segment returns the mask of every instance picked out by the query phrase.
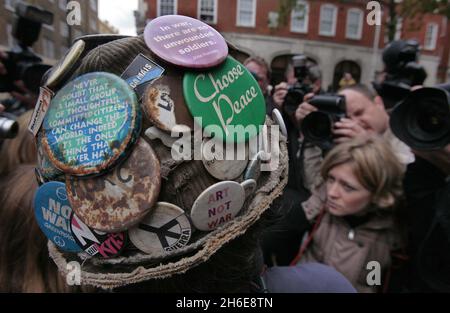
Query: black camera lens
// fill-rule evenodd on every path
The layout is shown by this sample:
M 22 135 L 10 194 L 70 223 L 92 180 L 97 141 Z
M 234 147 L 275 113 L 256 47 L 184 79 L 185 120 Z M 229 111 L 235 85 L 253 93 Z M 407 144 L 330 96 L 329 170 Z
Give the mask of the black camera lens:
M 392 112 L 390 124 L 394 134 L 412 148 L 419 150 L 433 150 L 441 148 L 450 143 L 450 96 L 444 89 L 438 88 L 422 88 L 413 92 L 402 102 Z
M 312 112 L 303 120 L 302 125 L 302 131 L 306 139 L 311 142 L 316 144 L 320 144 L 327 141 L 332 140 L 333 135 L 332 131 L 333 125 L 333 121 L 329 114 L 321 112 Z
M 419 141 L 433 141 L 438 140 L 450 132 L 448 109 L 446 110 L 445 106 L 438 102 L 438 99 L 423 99 L 425 100 L 417 104 L 417 107 L 410 111 L 411 113 L 407 116 L 406 131 Z

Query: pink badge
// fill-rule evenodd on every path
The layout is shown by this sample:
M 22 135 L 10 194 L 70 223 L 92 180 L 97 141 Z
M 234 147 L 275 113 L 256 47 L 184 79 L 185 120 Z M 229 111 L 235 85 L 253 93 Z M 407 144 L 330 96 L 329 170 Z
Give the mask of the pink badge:
M 218 65 L 224 61 L 228 54 L 228 47 L 222 35 L 210 26 L 198 20 L 189 17 L 178 15 L 165 15 L 157 18 L 148 23 L 143 34 L 147 45 L 157 56 L 166 61 L 175 65 L 190 68 L 196 68 L 200 69 L 212 67 Z

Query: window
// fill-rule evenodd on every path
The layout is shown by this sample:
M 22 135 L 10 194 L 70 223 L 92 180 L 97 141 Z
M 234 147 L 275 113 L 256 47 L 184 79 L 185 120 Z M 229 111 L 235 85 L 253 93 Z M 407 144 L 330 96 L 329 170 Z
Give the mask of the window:
M 169 15 L 177 14 L 177 0 L 158 0 L 157 3 L 157 14 L 158 16 Z
M 67 52 L 68 51 L 68 47 L 67 47 L 63 45 L 60 47 L 60 55 L 61 57 L 65 56 L 65 55 Z
M 15 1 L 16 0 L 5 0 L 5 4 L 4 7 L 9 10 L 12 11 L 14 11 Z
M 60 21 L 60 33 L 63 38 L 67 38 L 69 36 L 69 32 L 67 23 L 64 21 Z
M 67 5 L 67 1 L 65 0 L 59 0 L 59 8 L 64 11 L 66 11 L 67 10 L 66 5 Z
M 427 24 L 424 49 L 429 50 L 433 50 L 437 47 L 436 46 L 438 34 L 438 25 L 434 23 L 431 23 Z
M 44 38 L 43 41 L 43 52 L 45 56 L 51 59 L 54 59 L 55 57 L 54 42 L 47 38 Z
M 308 32 L 309 10 L 309 5 L 307 2 L 303 1 L 297 1 L 296 7 L 292 10 L 291 15 L 291 32 L 307 33 Z
M 199 0 L 198 3 L 198 19 L 204 22 L 212 24 L 216 24 L 217 22 L 217 0 Z
M 7 24 L 6 28 L 7 34 L 8 46 L 11 47 L 12 47 L 14 43 L 14 39 L 12 35 L 12 26 L 11 24 Z
M 361 39 L 362 35 L 363 21 L 363 13 L 361 10 L 357 9 L 350 9 L 347 13 L 346 37 L 346 38 L 351 39 Z
M 256 0 L 238 0 L 237 13 L 237 26 L 251 27 L 255 27 L 255 20 L 256 4 Z
M 396 30 L 394 38 L 396 40 L 400 40 L 401 38 L 403 23 L 403 18 L 401 17 L 397 17 L 396 28 Z
M 325 36 L 334 36 L 336 31 L 336 26 L 337 8 L 333 5 L 326 4 L 321 6 L 320 15 L 320 25 L 319 34 Z
M 90 4 L 90 8 L 95 12 L 97 11 L 97 0 L 89 0 Z
M 97 32 L 97 21 L 96 19 L 91 17 L 89 20 L 90 28 L 93 32 Z

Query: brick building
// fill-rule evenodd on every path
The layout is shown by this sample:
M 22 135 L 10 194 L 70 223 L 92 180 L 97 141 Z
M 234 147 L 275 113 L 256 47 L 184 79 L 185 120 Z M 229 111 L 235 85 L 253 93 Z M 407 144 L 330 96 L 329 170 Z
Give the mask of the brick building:
M 80 25 L 69 26 L 67 22 L 67 0 L 29 0 L 24 2 L 31 4 L 36 5 L 53 13 L 54 17 L 53 25 L 43 25 L 39 39 L 32 47 L 35 52 L 43 58 L 45 63 L 52 64 L 58 59 L 64 55 L 73 40 L 81 35 L 99 33 L 98 0 L 87 0 L 79 1 L 81 12 L 81 21 Z M 2 4 L 0 7 L 0 29 L 7 30 L 0 32 L 0 49 L 4 51 L 9 49 L 13 44 L 13 39 L 11 35 L 15 4 L 15 0 L 0 0 Z
M 170 0 L 140 0 L 136 21 L 138 29 L 142 29 L 146 22 L 158 16 L 169 14 L 178 14 L 194 17 L 205 21 L 222 33 L 224 37 L 248 54 L 254 54 L 263 57 L 272 67 L 275 83 L 281 79 L 287 62 L 293 54 L 303 53 L 322 68 L 324 89 L 330 86 L 335 88 L 344 71 L 350 71 L 358 81 L 368 84 L 374 79 L 375 72 L 382 69 L 381 53 L 387 41 L 385 30 L 387 12 L 383 12 L 383 26 L 370 26 L 366 21 L 367 14 L 371 11 L 366 9 L 367 1 L 333 0 L 298 1 L 298 8 L 292 11 L 286 26 L 278 25 L 278 0 L 194 0 L 190 1 Z M 411 28 L 410 21 L 405 19 L 398 21 L 396 39 L 417 39 L 422 45 L 421 61 L 428 73 L 426 84 L 430 85 L 450 79 L 449 71 L 450 22 L 443 16 L 427 14 L 421 19 L 419 27 Z

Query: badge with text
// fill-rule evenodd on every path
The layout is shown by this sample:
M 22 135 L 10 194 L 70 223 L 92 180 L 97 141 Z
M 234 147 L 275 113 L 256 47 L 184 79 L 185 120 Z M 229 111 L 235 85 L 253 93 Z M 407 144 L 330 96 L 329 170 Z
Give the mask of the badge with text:
M 78 218 L 76 214 L 72 213 L 70 226 L 73 237 L 77 243 L 88 255 L 93 256 L 99 255 L 104 258 L 111 258 L 120 255 L 126 244 L 126 233 L 122 232 L 118 233 L 106 233 L 91 229 Z
M 54 66 L 53 66 L 47 79 L 43 86 L 53 89 L 59 85 L 73 73 L 79 60 L 85 49 L 86 43 L 82 40 L 77 40 L 67 52 L 63 58 Z
M 144 32 L 144 38 L 147 45 L 153 53 L 162 59 L 175 65 L 191 68 L 207 68 L 215 66 L 224 61 L 228 54 L 228 47 L 222 35 L 209 25 L 190 17 L 178 15 L 166 15 L 154 19 L 146 25 Z
M 234 219 L 236 215 L 240 212 L 244 203 L 246 196 L 244 188 L 238 183 L 231 181 L 224 181 L 211 186 L 201 193 L 192 206 L 191 219 L 196 228 L 203 231 L 211 231 L 224 224 Z
M 72 214 L 72 210 L 67 196 L 65 184 L 58 182 L 51 182 L 43 185 L 37 190 L 34 200 L 35 217 L 40 228 L 51 242 L 52 241 L 58 248 L 64 251 L 71 252 L 81 252 L 82 250 L 76 242 L 71 233 L 70 226 L 70 219 Z
M 138 102 L 135 93 L 124 80 L 110 73 L 97 72 L 83 75 L 72 81 L 59 91 L 53 99 L 44 121 L 43 127 L 45 134 L 43 145 L 52 163 L 59 169 L 68 174 L 79 176 L 98 174 L 112 167 L 125 156 L 125 152 L 132 146 L 137 138 L 141 125 L 141 116 Z
M 164 68 L 163 68 L 142 54 L 139 54 L 122 74 L 121 76 L 136 92 L 140 99 L 143 95 L 145 90 L 145 85 L 148 84 L 162 76 L 164 72 Z
M 116 166 L 114 170 L 105 175 L 88 178 L 79 178 L 67 175 L 67 190 L 70 202 L 74 211 L 81 220 L 91 228 L 109 233 L 123 231 L 136 224 L 149 212 L 156 202 L 160 191 L 161 181 L 160 164 L 155 152 L 145 140 L 140 139 L 130 156 L 122 163 Z
M 213 139 L 204 139 L 202 146 L 202 161 L 209 174 L 220 180 L 233 180 L 239 177 L 243 173 L 247 166 L 248 162 L 248 156 L 245 144 L 232 145 L 224 145 L 222 141 L 218 141 Z
M 158 202 L 149 214 L 141 222 L 138 226 L 129 230 L 130 241 L 141 251 L 154 257 L 163 257 L 169 252 L 182 248 L 187 245 L 191 237 L 192 229 L 189 221 L 186 215 L 182 209 L 172 204 L 164 202 Z
M 226 61 L 218 67 L 204 72 L 187 72 L 184 77 L 183 83 L 184 93 L 187 105 L 195 121 L 204 128 L 209 136 L 217 138 L 227 142 L 244 142 L 257 135 L 260 130 L 260 125 L 264 124 L 266 111 L 265 101 L 259 86 L 253 76 L 241 63 L 230 57 L 228 57 Z
M 47 112 L 50 105 L 51 100 L 54 94 L 51 90 L 45 87 L 40 87 L 40 92 L 34 111 L 28 126 L 28 130 L 36 137 L 41 127 Z

